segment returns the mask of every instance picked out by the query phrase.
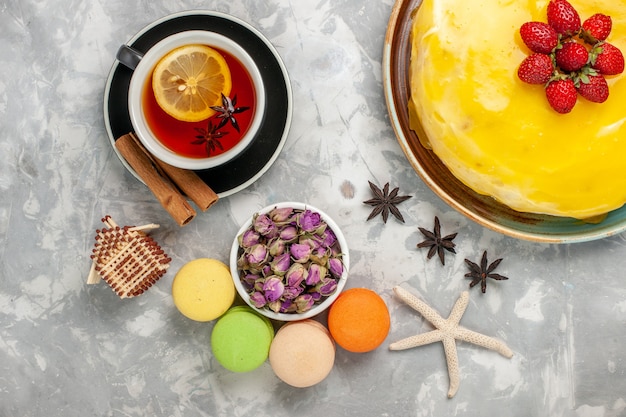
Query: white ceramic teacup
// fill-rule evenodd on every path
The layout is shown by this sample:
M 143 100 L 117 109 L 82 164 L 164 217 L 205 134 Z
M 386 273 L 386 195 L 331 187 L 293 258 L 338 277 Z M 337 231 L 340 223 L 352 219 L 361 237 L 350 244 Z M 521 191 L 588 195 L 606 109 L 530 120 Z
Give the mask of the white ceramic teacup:
M 246 51 L 239 44 L 224 36 L 213 32 L 200 30 L 194 30 L 174 34 L 160 41 L 143 54 L 126 45 L 121 46 L 117 54 L 117 58 L 120 62 L 133 70 L 128 93 L 128 105 L 131 122 L 137 136 L 149 152 L 159 159 L 171 165 L 181 168 L 196 170 L 207 169 L 221 165 L 231 160 L 243 152 L 253 141 L 262 123 L 265 111 L 265 93 L 262 77 L 258 68 L 254 61 Z M 173 50 L 179 47 L 193 44 L 205 45 L 225 52 L 238 60 L 246 70 L 251 79 L 255 92 L 254 114 L 247 129 L 237 144 L 230 149 L 214 156 L 200 157 L 185 156 L 171 150 L 162 143 L 150 127 L 143 110 L 144 104 L 144 90 L 151 87 L 149 82 L 153 71 L 160 59 Z

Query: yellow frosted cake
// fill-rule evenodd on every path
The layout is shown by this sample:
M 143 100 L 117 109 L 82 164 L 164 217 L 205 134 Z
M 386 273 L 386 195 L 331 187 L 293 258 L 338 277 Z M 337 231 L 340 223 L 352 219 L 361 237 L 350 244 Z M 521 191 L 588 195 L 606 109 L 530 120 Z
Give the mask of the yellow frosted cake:
M 531 52 L 521 39 L 519 29 L 524 22 L 546 20 L 547 0 L 529 1 L 513 0 L 424 0 L 413 18 L 410 75 L 411 97 L 409 107 L 413 128 L 418 122 L 427 136 L 420 138 L 425 146 L 430 147 L 458 179 L 480 194 L 489 195 L 517 211 L 539 213 L 584 219 L 599 216 L 622 206 L 626 201 L 626 112 L 623 103 L 626 98 L 626 76 L 620 75 L 607 77 L 610 94 L 605 103 L 594 103 L 579 97 L 571 113 L 559 114 L 548 105 L 544 86 L 524 83 L 517 76 L 518 66 Z M 626 52 L 626 1 L 570 0 L 583 20 L 598 12 L 612 17 L 612 31 L 607 41 Z

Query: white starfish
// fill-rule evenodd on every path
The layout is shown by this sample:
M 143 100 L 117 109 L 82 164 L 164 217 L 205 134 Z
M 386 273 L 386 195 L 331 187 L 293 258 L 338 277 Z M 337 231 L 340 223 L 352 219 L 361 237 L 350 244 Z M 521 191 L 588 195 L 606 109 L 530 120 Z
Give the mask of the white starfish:
M 456 302 L 448 318 L 444 319 L 433 309 L 425 303 L 407 291 L 399 287 L 393 287 L 395 294 L 408 305 L 417 311 L 428 321 L 434 325 L 436 329 L 429 332 L 409 337 L 393 343 L 389 346 L 389 350 L 402 350 L 420 346 L 440 341 L 443 343 L 450 382 L 448 397 L 452 398 L 456 393 L 460 383 L 458 359 L 456 345 L 457 339 L 493 350 L 508 358 L 513 357 L 513 352 L 502 342 L 491 337 L 466 329 L 459 325 L 460 320 L 466 309 L 469 299 L 469 293 L 465 290 Z

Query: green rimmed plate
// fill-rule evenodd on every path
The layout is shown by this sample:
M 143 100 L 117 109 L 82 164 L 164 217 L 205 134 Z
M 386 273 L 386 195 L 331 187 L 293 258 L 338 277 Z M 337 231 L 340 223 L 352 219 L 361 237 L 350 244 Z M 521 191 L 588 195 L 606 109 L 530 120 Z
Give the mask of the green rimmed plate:
M 490 229 L 518 239 L 547 243 L 570 243 L 596 240 L 617 234 L 626 230 L 626 206 L 611 212 L 600 223 L 586 223 L 577 219 L 529 213 L 517 212 L 490 197 L 478 194 L 460 182 L 431 151 L 422 146 L 416 133 L 409 128 L 408 102 L 409 94 L 408 72 L 410 55 L 410 34 L 413 10 L 420 4 L 422 0 L 398 0 L 393 7 L 386 34 L 383 55 L 383 75 L 385 95 L 391 122 L 402 150 L 417 173 L 432 190 L 449 205 L 472 220 Z

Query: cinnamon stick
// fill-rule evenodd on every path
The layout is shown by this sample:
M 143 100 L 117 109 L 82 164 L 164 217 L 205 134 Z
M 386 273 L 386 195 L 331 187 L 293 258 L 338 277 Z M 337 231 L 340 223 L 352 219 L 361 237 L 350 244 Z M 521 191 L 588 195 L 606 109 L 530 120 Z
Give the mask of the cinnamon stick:
M 153 193 L 160 203 L 178 224 L 181 226 L 188 224 L 196 215 L 195 210 L 172 183 L 158 171 L 150 157 L 137 144 L 133 138 L 133 134 L 126 134 L 116 140 L 115 145 L 121 154 Z
M 175 167 L 155 157 L 148 152 L 141 143 L 134 133 L 130 133 L 137 146 L 141 148 L 150 158 L 174 184 L 204 212 L 215 203 L 218 201 L 219 197 L 196 173 L 190 170 Z

